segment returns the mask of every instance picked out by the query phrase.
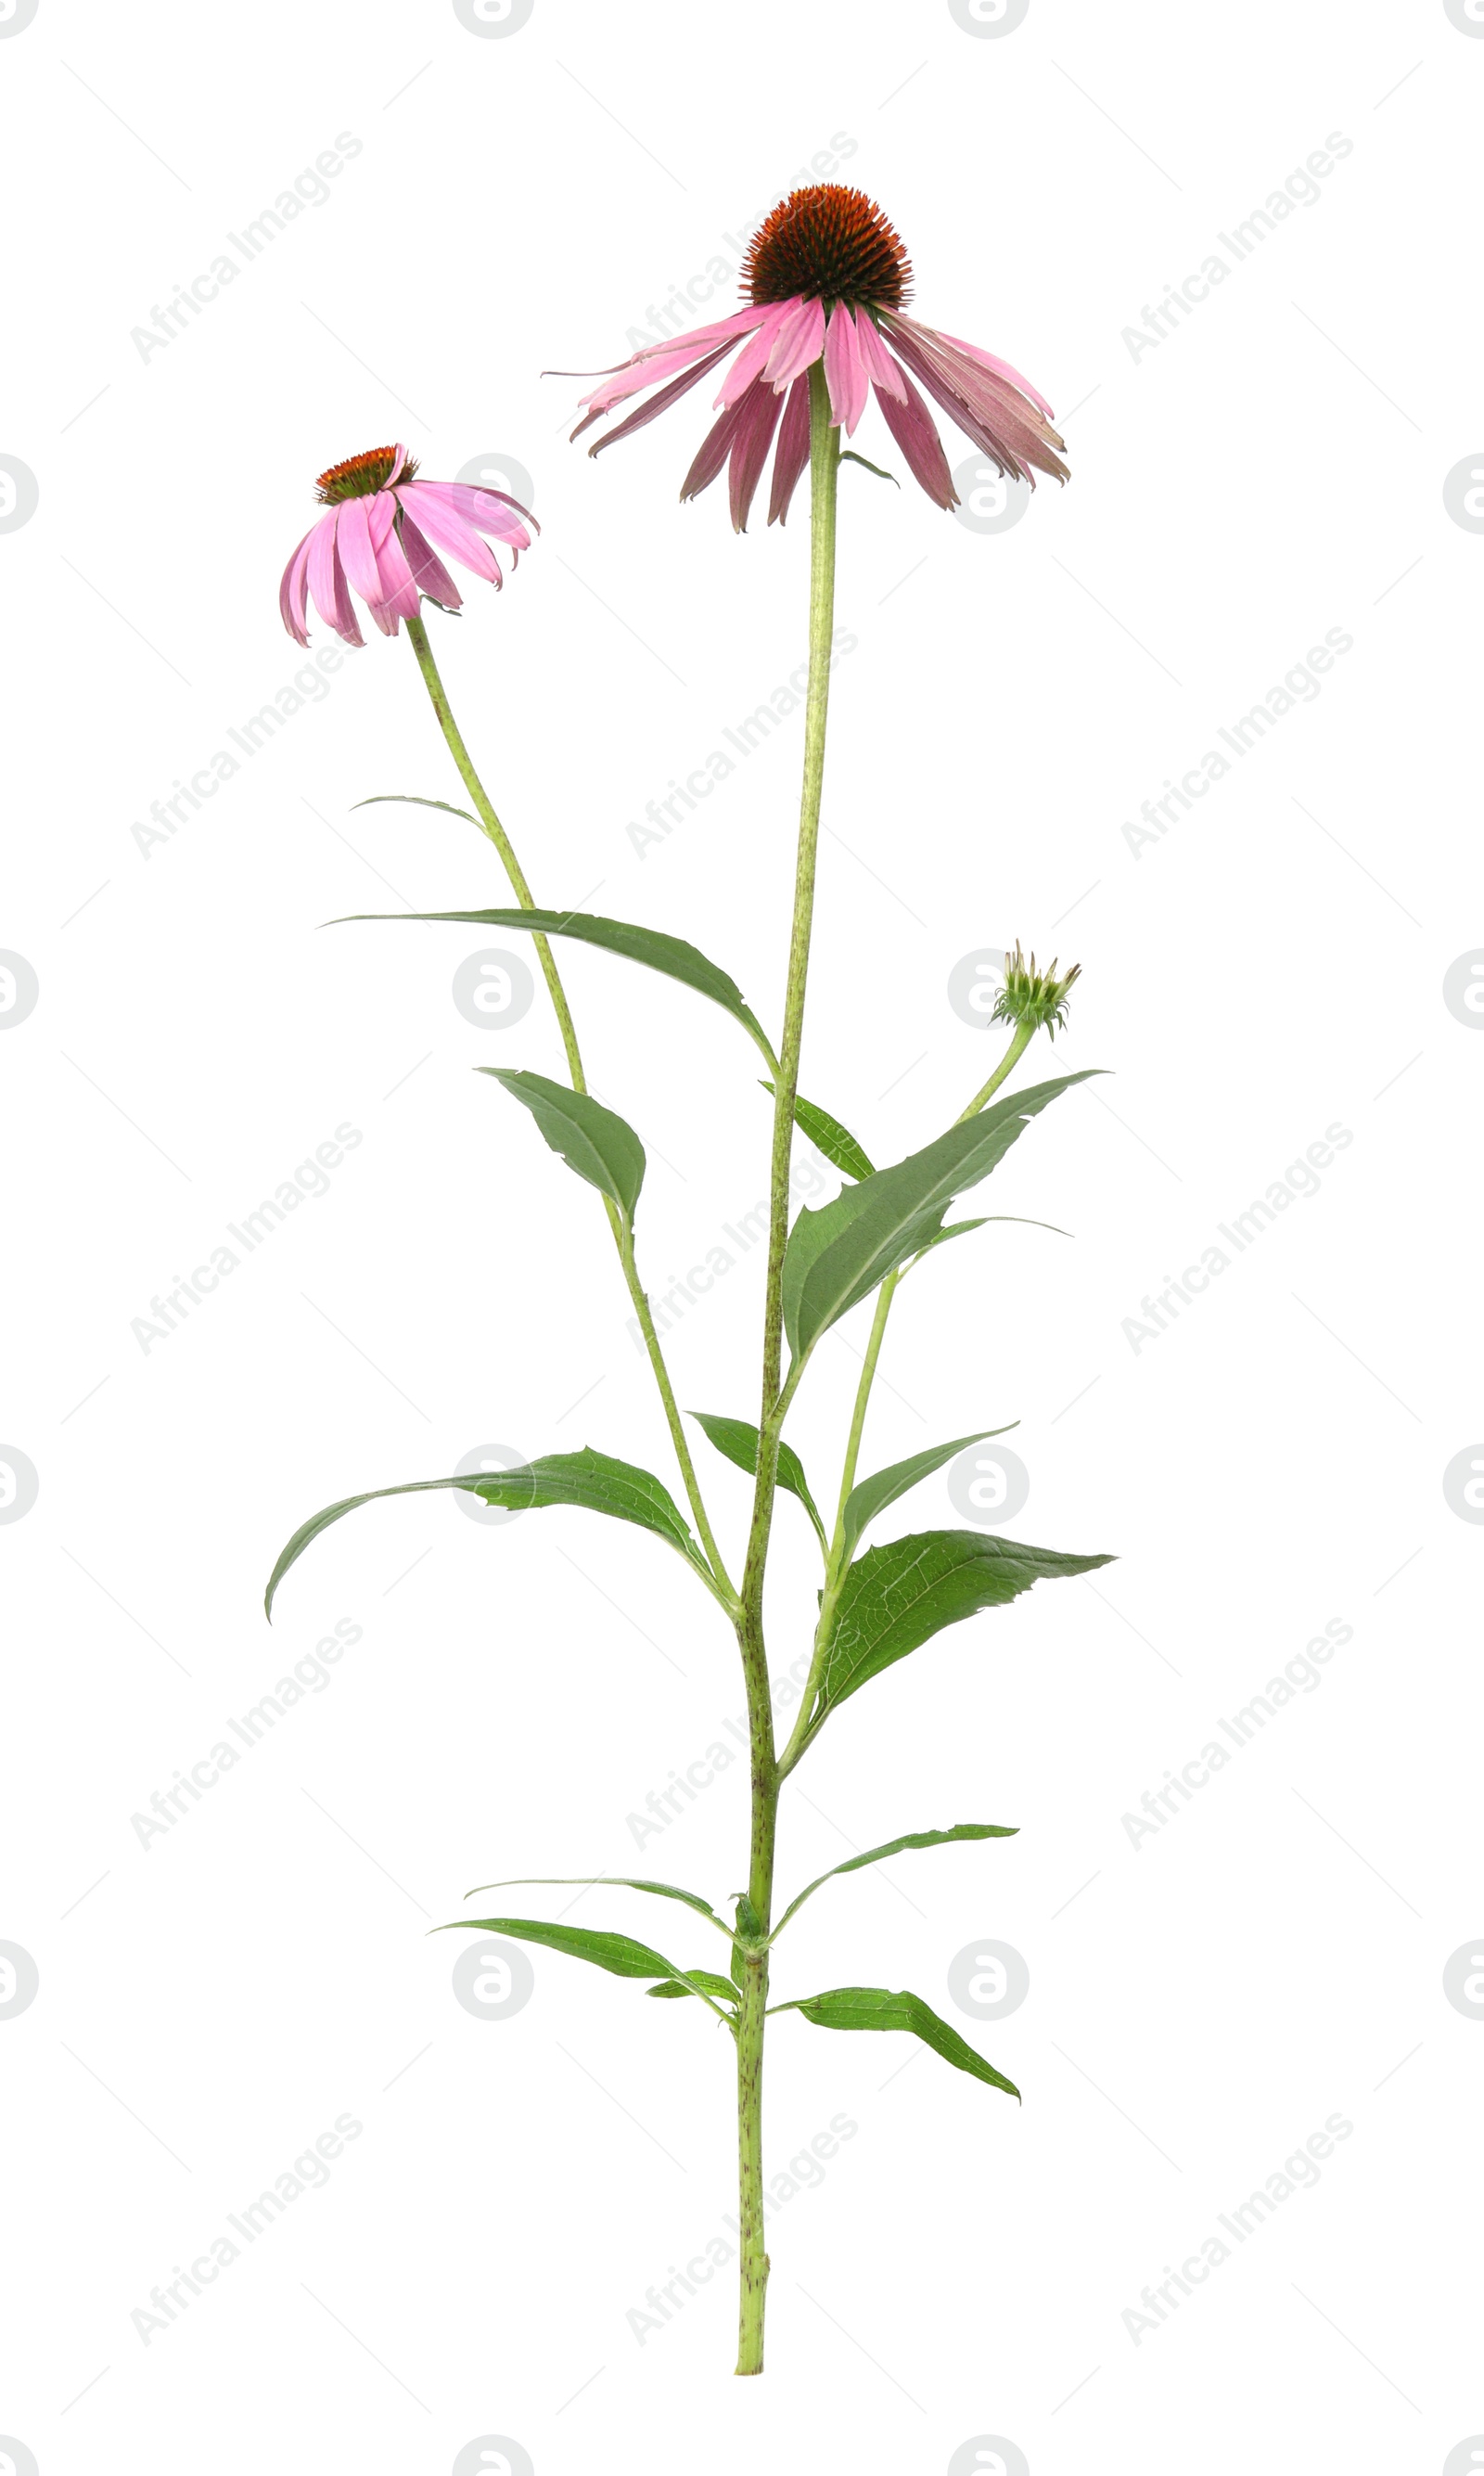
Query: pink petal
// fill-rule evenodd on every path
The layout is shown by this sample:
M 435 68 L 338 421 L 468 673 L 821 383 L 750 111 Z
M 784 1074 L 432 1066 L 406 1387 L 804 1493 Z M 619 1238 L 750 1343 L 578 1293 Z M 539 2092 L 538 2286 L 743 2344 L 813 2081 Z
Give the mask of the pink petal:
M 396 498 L 384 488 L 373 494 L 366 501 L 368 530 L 373 552 L 378 555 L 391 531 L 398 511 Z
M 869 384 L 859 349 L 854 317 L 847 305 L 837 304 L 830 316 L 825 341 L 824 361 L 834 426 L 844 426 L 847 435 L 853 434 L 869 398 Z
M 391 634 L 397 634 L 399 619 L 417 617 L 419 608 L 419 597 L 403 545 L 395 530 L 388 530 L 386 536 L 375 549 L 380 589 L 373 614 L 381 622 L 384 617 Z
M 740 418 L 730 453 L 730 510 L 734 531 L 743 532 L 782 409 L 782 399 L 760 375 L 737 407 Z
M 336 545 L 339 559 L 351 588 L 374 612 L 382 595 L 375 553 L 371 535 L 368 503 L 365 498 L 352 498 L 342 503 L 338 510 Z
M 856 317 L 856 335 L 862 362 L 868 378 L 876 386 L 904 401 L 903 373 L 882 341 L 872 318 L 862 311 Z
M 893 437 L 922 487 L 936 504 L 948 509 L 958 504 L 958 497 L 936 428 L 924 401 L 905 374 L 899 369 L 900 392 L 895 396 L 878 384 L 876 389 L 878 403 Z
M 722 343 L 757 326 L 767 315 L 768 305 L 753 305 L 727 320 L 656 346 L 647 347 L 606 377 L 603 384 L 579 401 L 595 411 L 606 410 L 613 403 L 673 373 Z
M 946 331 L 937 331 L 942 339 L 996 374 L 1011 383 L 1039 409 L 1048 419 L 1054 419 L 1052 409 L 1032 384 L 1006 361 L 969 342 L 947 334 Z M 925 330 L 928 334 L 935 331 Z
M 419 592 L 446 608 L 457 610 L 462 607 L 462 598 L 453 578 L 422 532 L 410 512 L 403 506 L 401 535 L 410 573 Z
M 435 507 L 465 530 L 476 529 L 489 533 L 516 550 L 531 548 L 532 536 L 526 525 L 535 526 L 535 519 L 508 495 L 479 485 L 438 483 L 415 483 L 400 486 L 397 496 L 404 507 L 425 511 Z
M 784 521 L 799 480 L 809 460 L 810 437 L 809 380 L 805 373 L 795 379 L 787 399 L 776 453 L 768 521 Z
M 415 519 L 422 532 L 439 552 L 459 561 L 477 575 L 499 587 L 503 581 L 497 557 L 481 536 L 445 505 L 435 489 L 416 499 Z
M 543 376 L 562 376 L 584 375 L 608 376 L 630 369 L 646 360 L 694 346 L 700 349 L 745 332 L 757 323 L 761 305 L 749 305 L 724 318 L 676 337 L 663 339 L 641 347 L 623 361 L 595 372 L 546 371 Z
M 1044 423 L 1026 399 L 1012 395 L 1008 384 L 959 355 L 933 336 L 888 312 L 885 324 L 903 362 L 962 431 L 1005 474 L 1012 473 L 1033 484 L 1035 469 L 1065 482 L 1068 468 L 1052 451 L 1063 443 Z
M 323 516 L 309 533 L 306 580 L 314 604 L 326 625 L 358 648 L 363 644 L 336 551 L 337 520 L 341 510 L 334 507 Z
M 399 443 L 394 446 L 392 467 L 382 487 L 386 490 L 391 489 L 396 483 L 405 467 L 408 458 L 408 451 L 404 444 Z
M 645 426 L 677 401 L 718 365 L 731 348 L 729 340 L 723 343 L 692 369 L 674 379 L 647 404 L 632 413 L 592 446 L 588 452 L 592 457 Z M 598 416 L 591 415 L 571 434 L 574 438 Z
M 745 407 L 739 403 L 724 411 L 704 441 L 681 485 L 680 498 L 683 502 L 698 495 L 714 481 L 725 463 L 741 422 Z
M 284 627 L 301 646 L 308 646 L 309 640 L 306 626 L 305 589 L 309 550 L 314 528 L 296 548 L 284 573 L 280 589 L 280 607 Z
M 825 315 L 823 304 L 819 299 L 800 300 L 794 305 L 791 317 L 779 328 L 765 373 L 779 392 L 783 392 L 793 380 L 819 359 L 825 343 Z
M 714 400 L 717 409 L 727 409 L 744 393 L 762 371 L 770 357 L 777 334 L 790 313 L 788 304 L 776 304 L 769 307 L 764 320 L 737 357 L 720 393 Z

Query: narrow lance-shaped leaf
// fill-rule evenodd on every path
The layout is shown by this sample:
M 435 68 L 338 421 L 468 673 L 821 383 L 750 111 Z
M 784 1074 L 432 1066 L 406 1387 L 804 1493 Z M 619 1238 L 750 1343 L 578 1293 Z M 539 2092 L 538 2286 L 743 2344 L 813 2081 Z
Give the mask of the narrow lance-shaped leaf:
M 928 1238 L 912 1261 L 903 1268 L 903 1276 L 932 1250 L 985 1226 L 1008 1225 L 1037 1227 L 1069 1238 L 1071 1234 L 1058 1226 L 1026 1216 L 1007 1215 L 989 1215 L 947 1225 Z
M 784 1326 L 796 1360 L 804 1357 L 827 1329 L 939 1232 L 948 1204 L 991 1173 L 1031 1119 L 1064 1092 L 1099 1070 L 1080 1070 L 996 1102 L 976 1117 L 956 1124 L 920 1151 L 849 1188 L 823 1209 L 800 1213 L 789 1237 L 782 1276 Z
M 486 1889 L 527 1887 L 539 1885 L 563 1887 L 581 1885 L 593 1889 L 608 1887 L 627 1888 L 682 1902 L 716 1925 L 730 1940 L 730 1930 L 706 1900 L 679 1887 L 645 1878 L 629 1878 L 602 1875 L 594 1877 L 561 1878 L 507 1878 L 474 1887 L 465 1896 L 472 1897 Z
M 737 2000 L 737 1991 L 729 1979 L 703 1968 L 686 1971 L 687 1983 L 666 1980 L 650 1987 L 647 1991 L 652 1998 L 680 1999 L 699 1989 L 712 1996 L 718 2003 L 734 2006 Z
M 640 1139 L 623 1119 L 587 1095 L 532 1072 L 482 1067 L 475 1071 L 492 1076 L 531 1111 L 545 1141 L 576 1174 L 609 1199 L 631 1225 L 646 1170 L 646 1155 Z
M 1080 1575 L 1113 1561 L 1110 1556 L 1066 1554 L 972 1530 L 945 1530 L 908 1536 L 866 1552 L 850 1568 L 839 1599 L 812 1724 L 876 1675 L 947 1627 L 991 1606 L 1006 1604 L 1038 1580 Z
M 516 1511 L 568 1505 L 628 1521 L 655 1533 L 686 1559 L 714 1592 L 716 1586 L 700 1549 L 675 1501 L 657 1477 L 633 1466 L 585 1448 L 575 1453 L 544 1456 L 512 1470 L 436 1478 L 368 1491 L 334 1504 L 314 1516 L 293 1534 L 276 1563 L 265 1594 L 265 1609 L 271 1620 L 273 1601 L 283 1578 L 315 1538 L 347 1514 L 373 1500 L 408 1494 L 454 1489 L 477 1495 L 486 1503 Z
M 875 1516 L 972 1444 L 1007 1431 L 1019 1424 L 1018 1420 L 992 1431 L 980 1431 L 919 1452 L 882 1470 L 855 1486 L 847 1501 L 844 1516 L 843 1561 L 849 1561 L 863 1531 Z
M 685 1991 L 701 1993 L 699 1983 L 654 1949 L 621 1934 L 545 1921 L 502 1918 L 453 1920 L 441 1930 L 451 1931 L 460 1927 L 511 1937 L 549 1947 L 566 1955 L 583 1960 L 618 1976 L 631 1979 L 673 1979 Z
M 857 1870 L 903 1852 L 939 1846 L 951 1843 L 1017 1835 L 1019 1827 L 962 1823 L 944 1829 L 907 1834 L 842 1862 L 807 1885 L 789 1904 L 774 1928 L 770 1941 L 774 1941 L 796 1912 L 824 1884 L 838 1875 Z
M 750 1475 L 755 1475 L 758 1447 L 758 1428 L 752 1423 L 723 1415 L 691 1412 L 717 1450 Z M 823 1548 L 828 1548 L 825 1531 L 797 1453 L 787 1444 L 779 1444 L 776 1482 L 800 1499 L 805 1509 Z
M 349 915 L 335 926 L 360 922 L 410 921 L 422 924 L 449 923 L 518 929 L 532 933 L 572 938 L 632 960 L 686 985 L 720 1005 L 745 1028 L 772 1069 L 777 1063 L 772 1046 L 733 978 L 691 944 L 662 931 L 596 915 L 532 908 L 499 908 L 428 914 Z M 446 803 L 425 803 L 441 808 Z
M 837 2030 L 903 2031 L 913 2034 L 949 2063 L 984 2083 L 1020 2099 L 1020 2092 L 1015 2085 L 996 2070 L 921 1998 L 912 1993 L 849 1986 L 772 2008 L 799 2011 L 815 2025 Z
M 857 1139 L 832 1115 L 801 1095 L 795 1095 L 795 1123 L 830 1163 L 857 1181 L 874 1174 L 874 1167 Z M 771 1094 L 776 1093 L 773 1081 L 763 1080 L 760 1087 Z

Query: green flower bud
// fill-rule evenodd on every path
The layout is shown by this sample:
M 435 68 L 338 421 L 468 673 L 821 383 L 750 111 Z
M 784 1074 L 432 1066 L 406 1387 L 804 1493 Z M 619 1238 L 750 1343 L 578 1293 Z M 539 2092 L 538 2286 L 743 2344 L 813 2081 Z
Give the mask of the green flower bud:
M 1056 1029 L 1066 1025 L 1068 993 L 1081 971 L 1077 964 L 1059 977 L 1056 958 L 1045 972 L 1038 971 L 1033 953 L 1027 964 L 1019 941 L 1013 954 L 1005 955 L 1005 984 L 994 1005 L 991 1020 L 1004 1020 L 1033 1030 L 1044 1028 L 1053 1041 Z

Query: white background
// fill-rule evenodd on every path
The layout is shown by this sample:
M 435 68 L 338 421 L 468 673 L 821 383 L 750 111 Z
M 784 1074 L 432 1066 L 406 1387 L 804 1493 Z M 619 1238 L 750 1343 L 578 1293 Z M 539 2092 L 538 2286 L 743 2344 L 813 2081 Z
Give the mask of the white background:
M 660 2465 L 942 2469 L 966 2441 L 1001 2437 L 1034 2471 L 1441 2470 L 1479 2432 L 1479 2026 L 1444 1997 L 1443 1971 L 1479 1928 L 1477 1531 L 1444 1500 L 1444 1468 L 1483 1433 L 1476 1315 L 1478 1022 L 1443 999 L 1460 954 L 1484 946 L 1475 730 L 1483 538 L 1448 516 L 1445 480 L 1481 457 L 1476 313 L 1483 38 L 1442 5 L 1031 6 L 1012 32 L 977 37 L 937 4 L 708 12 L 542 0 L 517 32 L 482 38 L 446 3 L 354 11 L 41 5 L 0 29 L 9 339 L 2 452 L 37 477 L 39 501 L 1 538 L 11 861 L 0 941 L 40 982 L 5 1042 L 9 1238 L 1 1441 L 30 1457 L 39 1495 L 0 1535 L 7 1593 L 3 1938 L 39 1970 L 39 1994 L 0 2024 L 7 2125 L 1 2431 L 48 2476 L 96 2468 L 447 2470 L 472 2439 L 507 2437 L 540 2473 Z M 1000 1227 L 946 1251 L 913 1281 L 895 1318 L 864 1466 L 1017 1417 L 1032 1492 L 1012 1527 L 1042 1545 L 1118 1553 L 1105 1572 L 975 1620 L 843 1711 L 786 1792 L 779 1878 L 786 1887 L 893 1833 L 966 1817 L 1022 1825 L 1021 1837 L 899 1861 L 821 1893 L 780 1952 L 780 1993 L 853 1980 L 916 1989 L 1026 2092 L 1023 2109 L 903 2043 L 775 2024 L 766 2073 L 770 2173 L 840 2115 L 857 2127 L 812 2188 L 776 2213 L 767 2372 L 732 2380 L 733 2290 L 725 2272 L 641 2340 L 628 2317 L 734 2210 L 730 2050 L 695 2009 L 535 1953 L 535 1993 L 516 2016 L 472 2018 L 453 1998 L 461 1938 L 425 1932 L 507 1874 L 654 1870 L 719 1898 L 736 1888 L 746 1847 L 740 1762 L 647 1844 L 626 1820 L 742 1708 L 720 1613 L 643 1534 L 562 1511 L 495 1530 L 436 1497 L 371 1508 L 328 1535 L 286 1584 L 273 1632 L 260 1592 L 289 1529 L 352 1490 L 448 1471 L 491 1439 L 524 1453 L 588 1443 L 671 1473 L 598 1206 L 472 1068 L 561 1070 L 545 1001 L 503 1033 L 456 1011 L 449 982 L 478 931 L 321 927 L 357 912 L 507 900 L 492 854 L 458 818 L 351 804 L 380 790 L 458 797 L 408 650 L 372 635 L 200 813 L 145 854 L 132 830 L 303 667 L 275 604 L 324 463 L 401 436 L 429 474 L 515 457 L 545 530 L 498 602 L 471 580 L 459 621 L 430 615 L 455 705 L 540 897 L 682 933 L 715 955 L 777 1023 L 800 755 L 797 717 L 642 858 L 627 832 L 803 659 L 807 529 L 731 534 L 721 489 L 681 508 L 705 393 L 590 463 L 564 437 L 578 387 L 543 370 L 615 359 L 823 152 L 894 217 L 916 262 L 918 314 L 1009 356 L 1065 418 L 1074 483 L 989 535 L 849 468 L 843 482 L 836 676 L 804 1086 L 852 1124 L 878 1161 L 949 1123 L 995 1053 L 947 998 L 963 953 L 1018 937 L 1081 961 L 1071 1030 L 1022 1071 L 1099 1064 L 1117 1076 L 1068 1098 L 1026 1134 L 981 1207 L 1062 1225 L 1075 1240 Z M 768 1108 L 736 1027 L 689 993 L 601 956 L 563 957 L 596 1086 L 651 1148 L 642 1261 L 655 1289 L 685 1271 L 765 1189 Z M 328 1192 L 305 1203 L 183 1324 L 146 1350 L 130 1328 L 342 1122 L 361 1131 Z M 362 1639 L 270 1738 L 142 1848 L 130 1821 L 342 1619 Z M 343 2113 L 363 2127 L 312 2191 L 146 2344 L 130 2318 Z M 1341 1619 L 1353 1639 L 1220 1775 L 1133 1846 L 1124 1818 L 1321 1632 Z M 1141 2292 L 1336 2115 L 1354 2127 L 1325 2166 L 1153 2330 L 1129 2331 Z M 759 1254 L 742 1258 L 671 1343 L 680 1394 L 753 1415 Z M 1334 629 L 1354 640 L 1192 813 L 1136 854 L 1122 829 Z M 1153 1342 L 1125 1323 L 1330 1126 L 1354 1139 L 1298 1200 Z M 165 348 L 130 338 L 343 132 L 361 141 L 306 211 Z M 1336 132 L 1345 160 L 1157 344 L 1124 336 Z M 791 1433 L 830 1492 L 863 1319 L 821 1350 Z M 1026 1959 L 1030 1993 L 1011 2018 L 966 2020 L 947 1970 L 986 1936 Z M 780 1672 L 806 1641 L 814 1577 L 804 1523 L 783 1502 L 771 1646 Z M 594 1894 L 575 1913 L 716 1964 L 640 1897 Z M 746 1486 L 697 1440 L 729 1545 L 739 1542 Z M 900 1507 L 899 1530 L 956 1521 L 942 1478 Z

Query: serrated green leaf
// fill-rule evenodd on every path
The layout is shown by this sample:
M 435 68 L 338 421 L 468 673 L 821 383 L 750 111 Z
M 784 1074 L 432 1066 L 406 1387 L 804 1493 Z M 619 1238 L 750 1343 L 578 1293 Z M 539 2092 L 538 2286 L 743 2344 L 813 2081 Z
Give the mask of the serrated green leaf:
M 683 1984 L 676 1980 L 665 1980 L 647 1989 L 651 1997 L 664 1999 L 681 1999 L 698 1988 L 710 1994 L 717 2002 L 734 2006 L 737 1999 L 737 1991 L 729 1979 L 703 1968 L 696 1968 L 686 1972 L 689 1983 Z
M 730 1935 L 730 1930 L 706 1900 L 679 1887 L 647 1878 L 631 1878 L 602 1875 L 595 1877 L 560 1878 L 507 1878 L 474 1887 L 464 1897 L 472 1897 L 486 1889 L 537 1886 L 585 1886 L 590 1889 L 628 1888 L 682 1902 L 710 1920 L 725 1934 Z
M 327 1507 L 295 1531 L 276 1563 L 265 1594 L 265 1609 L 270 1619 L 274 1597 L 283 1578 L 315 1538 L 347 1514 L 371 1501 L 406 1494 L 455 1489 L 477 1495 L 485 1502 L 515 1511 L 569 1505 L 625 1520 L 654 1532 L 682 1555 L 715 1593 L 714 1578 L 677 1504 L 657 1477 L 630 1464 L 584 1448 L 577 1453 L 545 1456 L 510 1471 L 458 1475 L 371 1490 Z
M 805 1357 L 826 1330 L 941 1231 L 943 1215 L 953 1199 L 989 1176 L 1030 1121 L 1065 1091 L 1099 1070 L 1080 1070 L 1000 1100 L 973 1118 L 959 1122 L 920 1151 L 849 1188 L 819 1211 L 802 1210 L 790 1234 L 783 1266 L 782 1300 L 785 1327 L 795 1359 Z
M 340 923 L 407 920 L 424 924 L 450 923 L 520 929 L 532 933 L 574 938 L 639 963 L 686 985 L 721 1006 L 743 1026 L 771 1066 L 777 1066 L 772 1045 L 731 977 L 686 941 L 645 927 L 582 913 L 523 908 L 501 908 L 429 914 L 349 915 Z
M 882 2031 L 896 2030 L 912 2033 L 949 2063 L 988 2085 L 1019 2098 L 1021 2093 L 1014 2084 L 997 2071 L 920 1997 L 911 1993 L 848 1986 L 773 2008 L 799 2011 L 815 2025 L 837 2030 Z
M 795 1123 L 830 1163 L 856 1181 L 874 1174 L 873 1165 L 855 1137 L 832 1115 L 801 1095 L 795 1095 Z M 761 1087 L 771 1095 L 776 1093 L 774 1082 L 763 1078 Z
M 758 1447 L 758 1429 L 754 1424 L 723 1415 L 690 1412 L 715 1448 L 749 1475 L 755 1475 Z M 803 1502 L 823 1548 L 829 1549 L 825 1531 L 797 1453 L 787 1444 L 779 1444 L 776 1482 Z
M 659 1978 L 675 1980 L 684 1991 L 701 1993 L 701 1985 L 690 1973 L 679 1969 L 655 1950 L 623 1935 L 605 1931 L 528 1919 L 493 1918 L 454 1920 L 439 1931 L 464 1927 L 474 1931 L 512 1936 L 585 1961 L 618 1976 L 631 1979 Z
M 1010 1430 L 1018 1421 L 994 1430 L 980 1431 L 916 1453 L 868 1477 L 853 1489 L 845 1506 L 842 1561 L 848 1564 L 864 1530 L 876 1515 L 972 1444 Z
M 645 1174 L 646 1156 L 642 1143 L 627 1122 L 586 1094 L 532 1072 L 482 1067 L 476 1070 L 500 1081 L 532 1113 L 545 1141 L 577 1175 L 610 1199 L 631 1225 Z
M 866 1552 L 850 1568 L 842 1587 L 824 1669 L 814 1724 L 865 1683 L 945 1628 L 991 1606 L 1006 1604 L 1038 1580 L 1080 1575 L 1114 1560 L 1109 1556 L 1066 1554 L 968 1529 L 913 1534 Z
M 1019 1827 L 979 1824 L 959 1824 L 946 1829 L 906 1834 L 841 1863 L 811 1882 L 791 1901 L 774 1928 L 770 1941 L 774 1941 L 796 1912 L 822 1885 L 835 1876 L 862 1869 L 900 1853 L 932 1847 L 950 1843 L 1017 1835 Z

